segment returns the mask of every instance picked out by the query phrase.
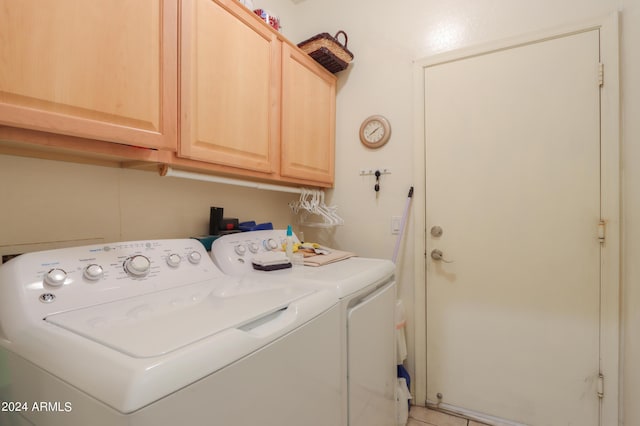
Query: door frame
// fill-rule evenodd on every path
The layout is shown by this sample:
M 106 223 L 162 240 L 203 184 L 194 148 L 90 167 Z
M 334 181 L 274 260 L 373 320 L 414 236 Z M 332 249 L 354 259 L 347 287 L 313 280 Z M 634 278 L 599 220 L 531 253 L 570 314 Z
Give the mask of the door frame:
M 432 66 L 559 37 L 596 29 L 600 32 L 600 60 L 604 67 L 604 83 L 600 88 L 601 104 L 601 218 L 606 222 L 606 240 L 601 249 L 600 349 L 600 371 L 604 376 L 604 393 L 600 413 L 600 425 L 617 425 L 619 416 L 620 350 L 620 272 L 621 262 L 620 213 L 620 112 L 619 63 L 619 12 L 576 24 L 444 53 L 416 61 L 414 67 L 414 188 L 415 220 L 414 233 L 414 314 L 414 402 L 418 405 L 428 405 L 426 398 L 427 379 L 426 332 L 426 231 L 425 168 L 425 130 L 424 69 Z

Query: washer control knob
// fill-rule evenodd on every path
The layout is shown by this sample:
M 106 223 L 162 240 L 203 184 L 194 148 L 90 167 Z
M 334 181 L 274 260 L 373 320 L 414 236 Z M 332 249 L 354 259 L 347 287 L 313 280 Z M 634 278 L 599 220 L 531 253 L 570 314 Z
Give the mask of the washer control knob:
M 53 268 L 46 273 L 44 277 L 44 283 L 54 287 L 58 287 L 63 285 L 67 277 L 67 273 L 63 270 L 58 268 Z
M 199 264 L 201 260 L 201 254 L 197 251 L 193 251 L 189 253 L 188 258 L 189 262 L 195 265 L 195 264 Z
M 234 247 L 235 252 L 239 255 L 242 256 L 246 253 L 246 248 L 244 245 L 240 244 L 239 244 Z
M 265 248 L 268 250 L 273 250 L 278 248 L 278 244 L 276 240 L 272 238 L 270 238 L 264 242 Z
M 251 242 L 248 247 L 250 252 L 253 253 L 257 253 L 259 250 L 259 246 L 257 243 L 253 242 Z
M 97 264 L 91 264 L 84 268 L 83 275 L 85 279 L 92 281 L 97 281 L 102 278 L 104 274 L 104 270 L 102 266 Z
M 181 256 L 176 253 L 173 253 L 168 256 L 166 261 L 169 266 L 174 268 L 178 267 L 182 260 Z
M 150 270 L 150 260 L 146 256 L 140 255 L 134 255 L 134 256 L 127 258 L 124 263 L 124 268 L 126 272 L 130 275 L 137 277 L 141 277 L 147 275 Z

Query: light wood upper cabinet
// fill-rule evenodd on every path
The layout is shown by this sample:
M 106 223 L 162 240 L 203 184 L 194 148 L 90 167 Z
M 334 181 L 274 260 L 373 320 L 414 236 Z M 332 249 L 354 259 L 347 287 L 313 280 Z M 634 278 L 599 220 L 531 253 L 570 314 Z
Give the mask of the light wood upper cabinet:
M 286 44 L 283 47 L 282 144 L 281 176 L 286 177 L 304 179 L 327 184 L 334 184 L 335 114 L 336 78 L 322 68 L 306 54 Z
M 181 134 L 178 156 L 248 170 L 269 173 L 278 172 L 278 158 L 280 110 L 280 67 L 281 43 L 273 32 L 256 19 L 235 0 L 182 0 L 181 44 Z
M 119 160 L 140 160 L 210 173 L 220 173 L 249 178 L 325 187 L 333 186 L 336 77 L 330 73 L 236 0 L 0 0 L 0 152 L 36 152 L 52 151 L 90 156 L 96 154 Z M 154 148 L 141 151 L 137 147 Z
M 175 149 L 177 121 L 177 3 L 173 0 L 132 0 L 87 1 L 65 0 L 48 1 L 28 0 L 0 0 L 0 124 L 11 126 L 94 139 L 155 148 Z
M 248 171 L 250 177 L 265 177 L 269 179 L 323 186 L 332 186 L 334 178 L 335 100 L 336 78 L 308 56 L 234 0 L 182 0 L 180 33 L 181 41 L 180 69 L 181 73 L 181 130 L 178 157 L 200 161 L 207 164 L 206 168 L 212 170 L 210 164 L 227 167 L 221 172 L 238 174 L 228 167 Z M 198 168 L 198 164 L 181 162 L 178 158 L 177 165 Z

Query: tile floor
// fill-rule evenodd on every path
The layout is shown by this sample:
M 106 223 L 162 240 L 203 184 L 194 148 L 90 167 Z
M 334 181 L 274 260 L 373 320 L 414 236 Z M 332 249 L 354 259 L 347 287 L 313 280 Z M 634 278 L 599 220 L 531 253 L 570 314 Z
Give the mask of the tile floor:
M 412 406 L 409 413 L 409 418 L 407 426 L 488 426 L 483 423 L 481 423 L 461 417 L 452 415 L 418 406 Z

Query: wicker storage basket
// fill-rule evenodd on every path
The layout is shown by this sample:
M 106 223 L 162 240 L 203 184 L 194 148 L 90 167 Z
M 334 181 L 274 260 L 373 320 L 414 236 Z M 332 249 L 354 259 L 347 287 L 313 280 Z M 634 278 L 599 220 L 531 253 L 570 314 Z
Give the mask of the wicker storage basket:
M 353 59 L 354 55 L 347 49 L 347 34 L 343 31 L 338 31 L 334 37 L 326 33 L 322 33 L 315 36 L 298 44 L 301 49 L 328 70 L 334 74 L 345 69 Z M 344 37 L 344 44 L 341 44 L 337 39 L 341 33 Z

